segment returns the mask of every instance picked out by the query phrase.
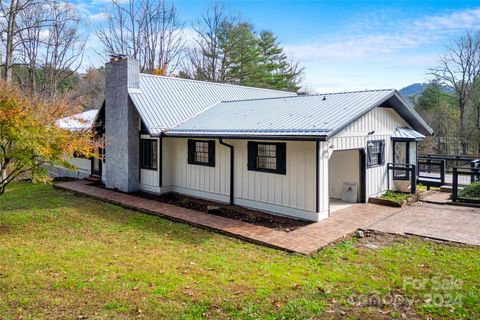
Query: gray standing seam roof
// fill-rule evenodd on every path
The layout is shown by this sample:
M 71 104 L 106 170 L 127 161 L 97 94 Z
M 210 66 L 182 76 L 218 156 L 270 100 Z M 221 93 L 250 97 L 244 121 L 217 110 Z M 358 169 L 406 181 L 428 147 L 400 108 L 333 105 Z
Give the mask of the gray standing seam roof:
M 273 90 L 216 83 L 143 74 L 140 74 L 139 83 L 141 89 L 130 89 L 129 94 L 132 101 L 149 131 L 153 135 L 158 135 L 167 129 L 175 127 L 202 112 L 221 101 L 228 100 L 239 100 L 278 97 L 296 96 L 295 93 Z
M 217 136 L 317 136 L 329 137 L 334 135 L 373 108 L 380 105 L 391 98 L 400 96 L 395 89 L 364 91 L 289 97 L 235 101 L 228 101 L 219 103 L 193 118 L 167 131 L 165 135 L 186 136 L 192 135 Z M 394 108 L 411 122 L 422 132 L 432 131 L 414 111 L 400 100 L 396 100 Z
M 417 141 L 422 140 L 426 137 L 425 136 L 414 130 L 410 128 L 396 128 L 396 129 L 392 137 L 393 140 L 412 140 Z
M 98 109 L 93 109 L 57 120 L 56 123 L 60 128 L 71 130 L 82 130 L 91 128 L 98 113 Z

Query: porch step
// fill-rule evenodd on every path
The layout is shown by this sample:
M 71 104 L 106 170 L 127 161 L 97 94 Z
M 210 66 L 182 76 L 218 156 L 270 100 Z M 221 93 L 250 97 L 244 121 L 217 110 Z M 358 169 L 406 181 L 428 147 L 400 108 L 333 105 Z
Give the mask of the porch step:
M 453 188 L 454 187 L 450 184 L 445 184 L 440 187 L 440 191 L 445 192 L 451 193 Z M 459 185 L 458 190 L 462 190 L 464 187 Z
M 93 176 L 91 175 L 83 179 L 91 182 L 97 182 L 101 181 L 100 177 L 96 176 Z

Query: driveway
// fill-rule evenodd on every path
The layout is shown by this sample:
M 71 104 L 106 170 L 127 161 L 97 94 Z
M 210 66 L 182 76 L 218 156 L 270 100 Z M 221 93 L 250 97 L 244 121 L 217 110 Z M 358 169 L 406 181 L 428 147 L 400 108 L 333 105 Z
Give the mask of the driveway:
M 464 243 L 474 245 L 480 245 L 480 208 L 474 208 L 418 202 L 414 205 L 408 207 L 386 218 L 373 223 L 369 228 L 375 230 L 383 232 L 405 234 L 410 234 L 437 239 Z

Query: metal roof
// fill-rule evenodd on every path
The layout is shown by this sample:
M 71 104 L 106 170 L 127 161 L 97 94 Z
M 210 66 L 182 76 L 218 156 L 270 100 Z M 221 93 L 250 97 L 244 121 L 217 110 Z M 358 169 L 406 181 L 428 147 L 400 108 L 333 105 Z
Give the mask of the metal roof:
M 139 84 L 141 89 L 129 89 L 129 94 L 132 101 L 149 131 L 153 135 L 159 134 L 166 129 L 175 127 L 207 109 L 218 102 L 226 100 L 239 100 L 278 97 L 296 96 L 295 93 L 273 90 L 216 83 L 168 77 L 140 74 Z
M 290 97 L 222 102 L 216 105 L 195 117 L 166 132 L 167 135 L 186 136 L 190 135 L 221 136 L 318 136 L 330 137 L 336 134 L 352 122 L 359 118 L 373 108 L 381 105 L 396 108 L 406 108 L 402 112 L 406 117 L 407 122 L 418 116 L 406 105 L 396 103 L 388 104 L 388 100 L 399 95 L 394 89 L 350 92 Z M 419 128 L 424 131 L 430 128 L 426 128 Z
M 56 123 L 60 128 L 71 130 L 78 130 L 87 129 L 91 128 L 94 121 L 98 112 L 98 109 L 93 109 L 77 114 L 57 120 Z
M 396 129 L 392 137 L 393 140 L 408 140 L 419 141 L 424 139 L 425 137 L 426 136 L 410 128 L 396 128 Z

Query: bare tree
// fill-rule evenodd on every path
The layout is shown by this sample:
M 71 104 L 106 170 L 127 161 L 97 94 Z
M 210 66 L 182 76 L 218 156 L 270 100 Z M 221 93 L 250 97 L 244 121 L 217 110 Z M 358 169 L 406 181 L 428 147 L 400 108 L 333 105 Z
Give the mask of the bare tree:
M 1 27 L 0 36 L 5 45 L 5 62 L 3 66 L 3 78 L 9 84 L 12 80 L 13 72 L 14 54 L 15 48 L 17 45 L 18 34 L 25 30 L 22 28 L 17 28 L 17 20 L 18 16 L 21 12 L 38 3 L 36 0 L 14 0 L 6 1 L 0 0 L 0 17 Z
M 61 90 L 60 84 L 64 84 L 65 80 L 73 75 L 81 66 L 86 39 L 80 33 L 80 18 L 75 6 L 64 1 L 60 0 L 12 0 L 8 6 L 2 2 L 1 12 L 10 14 L 11 18 L 3 21 L 8 22 L 13 21 L 12 29 L 5 33 L 6 60 L 4 73 L 6 82 L 11 82 L 15 73 L 17 82 L 23 90 L 49 97 L 53 97 Z M 19 64 L 18 68 L 12 67 Z
M 111 10 L 106 16 L 106 22 L 96 33 L 105 48 L 106 54 L 123 54 L 136 59 L 140 61 L 142 71 L 152 71 L 156 69 L 168 69 L 167 73 L 171 74 L 178 65 L 180 57 L 184 50 L 183 29 L 184 25 L 179 19 L 174 4 L 168 5 L 165 1 L 143 0 L 130 0 L 126 3 L 122 3 L 116 0 L 111 0 Z
M 150 1 L 146 1 L 143 18 L 144 33 L 143 31 L 144 55 L 145 67 L 147 70 L 162 69 L 168 70 L 167 73 L 170 74 L 178 68 L 179 59 L 185 48 L 184 41 L 182 33 L 184 26 L 178 18 L 174 5 L 168 6 L 164 0 L 154 4 Z
M 234 23 L 234 19 L 226 15 L 222 4 L 215 3 L 213 7 L 196 23 L 193 28 L 196 34 L 195 45 L 189 49 L 188 58 L 188 64 L 183 66 L 183 72 L 186 77 L 215 82 L 225 82 L 226 70 L 226 55 L 222 47 L 221 39 L 225 31 L 226 27 Z
M 43 72 L 42 86 L 41 90 L 42 94 L 53 98 L 58 92 L 68 88 L 59 88 L 60 84 L 69 86 L 63 82 L 76 73 L 81 65 L 87 38 L 79 32 L 80 18 L 78 13 L 73 5 L 63 2 L 52 2 L 47 7 L 49 19 L 52 22 L 44 29 L 45 35 L 43 42 L 41 68 Z
M 138 17 L 138 9 L 135 8 L 135 3 L 142 2 L 142 1 L 129 0 L 126 4 L 124 4 L 115 0 L 111 0 L 111 7 L 109 11 L 106 15 L 106 22 L 96 33 L 99 39 L 105 47 L 105 51 L 109 54 L 124 54 L 136 59 L 139 59 L 140 51 L 140 42 L 139 44 L 141 26 Z
M 26 66 L 28 75 L 26 76 L 18 70 L 16 72 L 17 81 L 23 91 L 37 92 L 37 79 L 39 54 L 42 42 L 42 31 L 44 24 L 47 20 L 46 13 L 42 5 L 33 5 L 19 13 L 20 22 L 18 24 L 23 26 L 21 32 L 18 32 L 19 46 L 18 59 L 20 63 Z
M 434 68 L 430 69 L 430 74 L 434 76 L 438 82 L 445 85 L 454 90 L 457 100 L 457 104 L 460 114 L 460 141 L 463 154 L 467 154 L 468 138 L 465 117 L 465 113 L 467 105 L 472 96 L 474 89 L 474 85 L 480 74 L 480 32 L 474 33 L 468 32 L 457 40 L 453 45 L 447 47 L 447 54 L 441 58 L 438 66 Z

